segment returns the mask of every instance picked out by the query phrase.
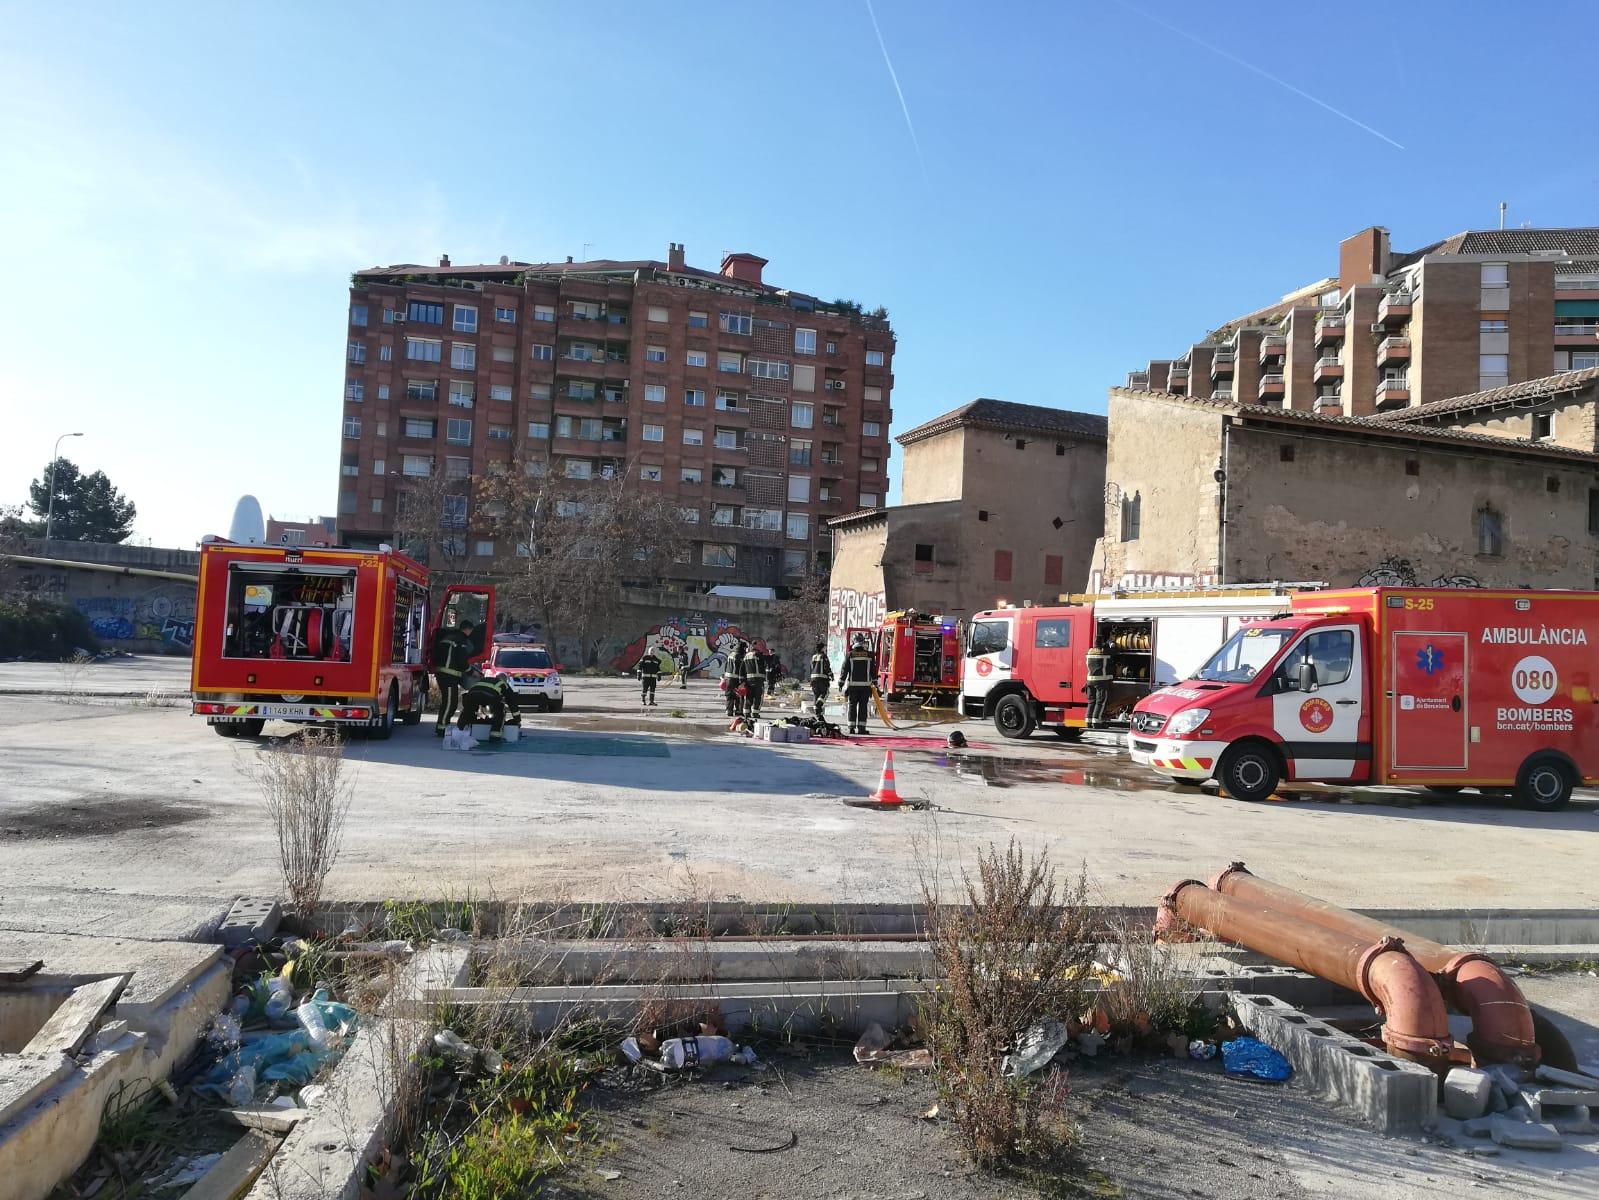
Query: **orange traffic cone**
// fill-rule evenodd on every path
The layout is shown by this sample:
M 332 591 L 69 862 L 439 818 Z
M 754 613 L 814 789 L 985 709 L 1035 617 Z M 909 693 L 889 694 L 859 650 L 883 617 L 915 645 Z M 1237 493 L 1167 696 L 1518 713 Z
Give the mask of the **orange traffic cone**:
M 892 750 L 887 749 L 878 788 L 869 796 L 869 800 L 881 805 L 890 806 L 902 805 L 904 801 L 897 792 Z

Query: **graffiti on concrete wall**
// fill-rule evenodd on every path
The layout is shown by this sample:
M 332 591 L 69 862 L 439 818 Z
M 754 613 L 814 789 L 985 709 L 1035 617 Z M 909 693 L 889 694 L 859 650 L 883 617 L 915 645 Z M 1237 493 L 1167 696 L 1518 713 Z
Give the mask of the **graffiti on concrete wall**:
M 887 610 L 885 592 L 866 593 L 847 587 L 832 588 L 829 593 L 829 606 L 828 627 L 830 636 L 835 633 L 841 635 L 847 629 L 857 627 L 874 629 L 879 626 Z
M 195 618 L 193 589 L 184 585 L 162 584 L 136 596 L 78 597 L 73 603 L 87 618 L 96 637 L 106 641 L 135 641 L 160 644 L 164 649 L 174 652 L 189 652 L 192 648 Z
M 610 663 L 613 668 L 630 672 L 647 652 L 662 656 L 663 670 L 675 670 L 675 664 L 687 661 L 691 674 L 707 678 L 719 678 L 724 663 L 739 641 L 746 641 L 765 654 L 768 649 L 764 639 L 749 637 L 723 617 L 708 619 L 699 613 L 671 616 L 622 648 Z M 671 656 L 672 663 L 665 662 L 665 656 Z
M 1215 585 L 1218 577 L 1212 573 L 1172 572 L 1128 572 L 1114 578 L 1107 578 L 1101 569 L 1095 568 L 1090 575 L 1088 590 L 1094 593 L 1114 591 L 1125 591 L 1130 592 L 1188 590 Z
M 1357 585 L 1375 587 L 1419 586 L 1420 582 L 1415 567 L 1408 559 L 1391 556 L 1378 562 L 1361 574 L 1356 581 Z M 1424 585 L 1435 588 L 1474 589 L 1482 587 L 1480 580 L 1473 576 L 1464 574 L 1440 574 Z
M 41 570 L 33 570 L 19 576 L 14 590 L 20 595 L 27 596 L 51 602 L 60 602 L 65 594 L 67 581 L 65 573 L 58 570 L 47 571 Z

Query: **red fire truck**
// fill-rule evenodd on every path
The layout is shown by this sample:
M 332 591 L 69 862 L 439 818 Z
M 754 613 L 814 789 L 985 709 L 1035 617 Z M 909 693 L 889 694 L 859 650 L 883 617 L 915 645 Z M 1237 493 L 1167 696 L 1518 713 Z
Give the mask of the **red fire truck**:
M 962 649 L 962 631 L 959 622 L 910 610 L 886 613 L 879 630 L 849 628 L 846 632 L 846 645 L 851 644 L 857 633 L 866 634 L 871 641 L 878 668 L 876 683 L 879 692 L 889 701 L 897 702 L 909 695 L 918 695 L 933 701 L 953 700 L 960 693 L 960 672 Z
M 971 619 L 961 686 L 961 707 L 965 716 L 990 718 L 1005 738 L 1026 738 L 1038 726 L 1052 727 L 1059 736 L 1075 740 L 1085 727 L 1087 710 L 1086 651 L 1101 639 L 1110 645 L 1111 692 L 1106 711 L 1106 727 L 1124 728 L 1134 705 L 1156 687 L 1187 677 L 1219 641 L 1246 624 L 1267 619 L 1288 609 L 1288 588 L 1317 586 L 1313 584 L 1184 592 L 1075 597 L 1067 605 L 996 609 L 978 613 Z
M 340 725 L 386 739 L 397 720 L 412 725 L 420 720 L 426 700 L 430 648 L 440 624 L 455 626 L 468 619 L 476 625 L 474 662 L 486 657 L 495 601 L 492 587 L 450 587 L 438 615 L 431 616 L 427 568 L 398 553 L 210 542 L 201 548 L 191 675 L 192 708 L 224 737 L 258 736 L 266 720 Z
M 1530 806 L 1547 811 L 1565 806 L 1574 786 L 1599 777 L 1599 593 L 1375 588 L 1295 595 L 1290 614 L 1239 630 L 1190 677 L 1145 698 L 1134 711 L 1129 739 L 1132 758 L 1175 780 L 1196 785 L 1213 777 L 1235 798 L 1260 801 L 1286 779 L 1417 786 L 1450 793 L 1470 785 L 1492 791 L 1509 790 Z

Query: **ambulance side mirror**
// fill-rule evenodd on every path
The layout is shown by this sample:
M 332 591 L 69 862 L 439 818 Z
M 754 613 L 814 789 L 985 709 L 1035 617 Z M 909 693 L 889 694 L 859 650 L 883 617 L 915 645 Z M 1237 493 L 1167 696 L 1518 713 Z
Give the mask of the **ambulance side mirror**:
M 1316 669 L 1313 663 L 1307 660 L 1301 662 L 1298 669 L 1297 688 L 1301 693 L 1307 693 L 1314 692 L 1317 688 L 1317 676 Z

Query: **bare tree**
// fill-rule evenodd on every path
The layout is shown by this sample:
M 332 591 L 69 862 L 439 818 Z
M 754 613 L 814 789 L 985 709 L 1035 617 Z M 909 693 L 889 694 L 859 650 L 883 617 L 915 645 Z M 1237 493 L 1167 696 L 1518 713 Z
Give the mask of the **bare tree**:
M 466 580 L 469 536 L 468 519 L 474 491 L 474 480 L 467 476 L 451 477 L 435 469 L 431 474 L 423 476 L 402 475 L 395 500 L 394 533 L 396 548 L 429 566 L 435 590 Z
M 685 545 L 682 516 L 677 506 L 646 489 L 630 463 L 599 479 L 567 477 L 560 461 L 529 460 L 480 482 L 481 514 L 493 530 L 500 555 L 497 567 L 507 600 L 536 614 L 552 644 L 560 631 L 581 639 L 585 665 L 597 654 L 598 640 L 620 607 L 623 585 L 659 581 Z
M 815 644 L 826 640 L 828 617 L 828 579 L 820 574 L 812 573 L 790 589 L 789 597 L 778 605 L 775 615 L 778 627 L 779 654 L 798 676 L 798 667 L 807 662 Z
M 347 815 L 353 796 L 353 782 L 344 775 L 342 743 L 336 731 L 310 730 L 297 740 L 287 741 L 272 751 L 263 753 L 246 770 L 260 790 L 278 841 L 280 871 L 286 892 L 297 915 L 309 921 L 319 906 L 324 881 L 340 852 Z

